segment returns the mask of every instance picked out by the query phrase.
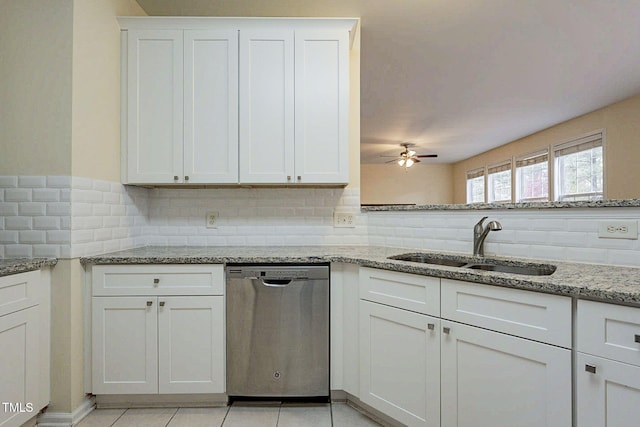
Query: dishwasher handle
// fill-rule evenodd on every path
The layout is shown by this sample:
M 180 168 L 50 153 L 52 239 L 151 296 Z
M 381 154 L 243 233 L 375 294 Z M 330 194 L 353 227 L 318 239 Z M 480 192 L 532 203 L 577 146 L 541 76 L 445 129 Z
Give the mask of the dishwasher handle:
M 305 278 L 303 279 L 294 278 L 288 279 L 273 279 L 259 278 L 262 284 L 267 287 L 274 287 L 279 288 L 286 287 L 295 281 L 299 281 L 303 280 L 304 281 L 309 280 Z

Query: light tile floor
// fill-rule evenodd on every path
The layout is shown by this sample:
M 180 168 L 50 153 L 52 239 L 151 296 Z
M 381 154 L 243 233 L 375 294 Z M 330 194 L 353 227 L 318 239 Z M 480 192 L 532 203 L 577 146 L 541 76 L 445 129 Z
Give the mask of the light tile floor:
M 77 427 L 228 427 L 360 427 L 380 426 L 380 425 L 345 403 L 333 403 L 331 404 L 275 404 L 265 405 L 245 404 L 235 404 L 229 407 L 209 408 L 160 408 L 138 409 L 96 409 L 77 425 Z

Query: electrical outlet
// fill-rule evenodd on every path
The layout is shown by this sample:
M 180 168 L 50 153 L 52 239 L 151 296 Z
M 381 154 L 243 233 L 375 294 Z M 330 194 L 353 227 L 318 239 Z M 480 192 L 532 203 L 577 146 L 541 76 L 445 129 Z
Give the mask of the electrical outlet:
M 206 213 L 206 228 L 217 228 L 218 219 L 219 213 L 217 212 L 212 211 Z
M 355 228 L 355 221 L 354 214 L 349 212 L 334 212 L 334 227 L 339 228 Z
M 598 233 L 599 238 L 622 239 L 638 240 L 638 221 L 611 221 L 600 221 Z

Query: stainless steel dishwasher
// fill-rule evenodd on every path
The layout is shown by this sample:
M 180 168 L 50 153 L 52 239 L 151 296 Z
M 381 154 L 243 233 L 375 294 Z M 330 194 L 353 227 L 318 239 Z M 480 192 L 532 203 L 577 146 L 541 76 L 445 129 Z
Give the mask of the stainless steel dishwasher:
M 232 266 L 226 268 L 226 290 L 227 394 L 232 401 L 241 398 L 272 398 L 276 399 L 299 398 L 329 399 L 329 265 L 304 266 L 300 265 L 264 265 Z

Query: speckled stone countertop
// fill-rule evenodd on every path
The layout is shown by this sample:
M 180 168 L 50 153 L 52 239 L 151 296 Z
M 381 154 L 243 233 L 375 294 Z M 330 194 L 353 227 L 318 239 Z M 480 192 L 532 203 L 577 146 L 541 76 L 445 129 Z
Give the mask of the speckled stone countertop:
M 145 247 L 96 256 L 80 258 L 83 264 L 170 264 L 237 263 L 307 263 L 340 262 L 395 271 L 453 279 L 555 294 L 640 306 L 640 268 L 610 266 L 606 265 L 541 261 L 542 264 L 551 264 L 557 266 L 556 272 L 548 276 L 530 276 L 402 261 L 391 260 L 386 257 L 418 251 L 399 248 L 367 246 L 330 246 L 286 247 Z M 420 251 L 438 257 L 446 256 L 466 262 L 479 263 L 493 261 L 516 266 L 532 264 L 535 260 L 500 257 L 481 258 L 452 253 Z
M 632 207 L 640 207 L 640 199 L 624 199 L 616 200 L 612 199 L 610 200 L 563 202 L 556 201 L 550 202 L 522 203 L 484 203 L 462 204 L 445 204 L 423 205 L 402 205 L 362 206 L 360 211 L 367 212 L 373 212 L 406 211 L 447 210 L 480 210 L 547 209 L 583 208 L 609 208 Z
M 53 266 L 57 263 L 57 259 L 53 258 L 23 258 L 19 259 L 0 259 L 0 277 L 29 271 L 38 270 L 46 266 Z

